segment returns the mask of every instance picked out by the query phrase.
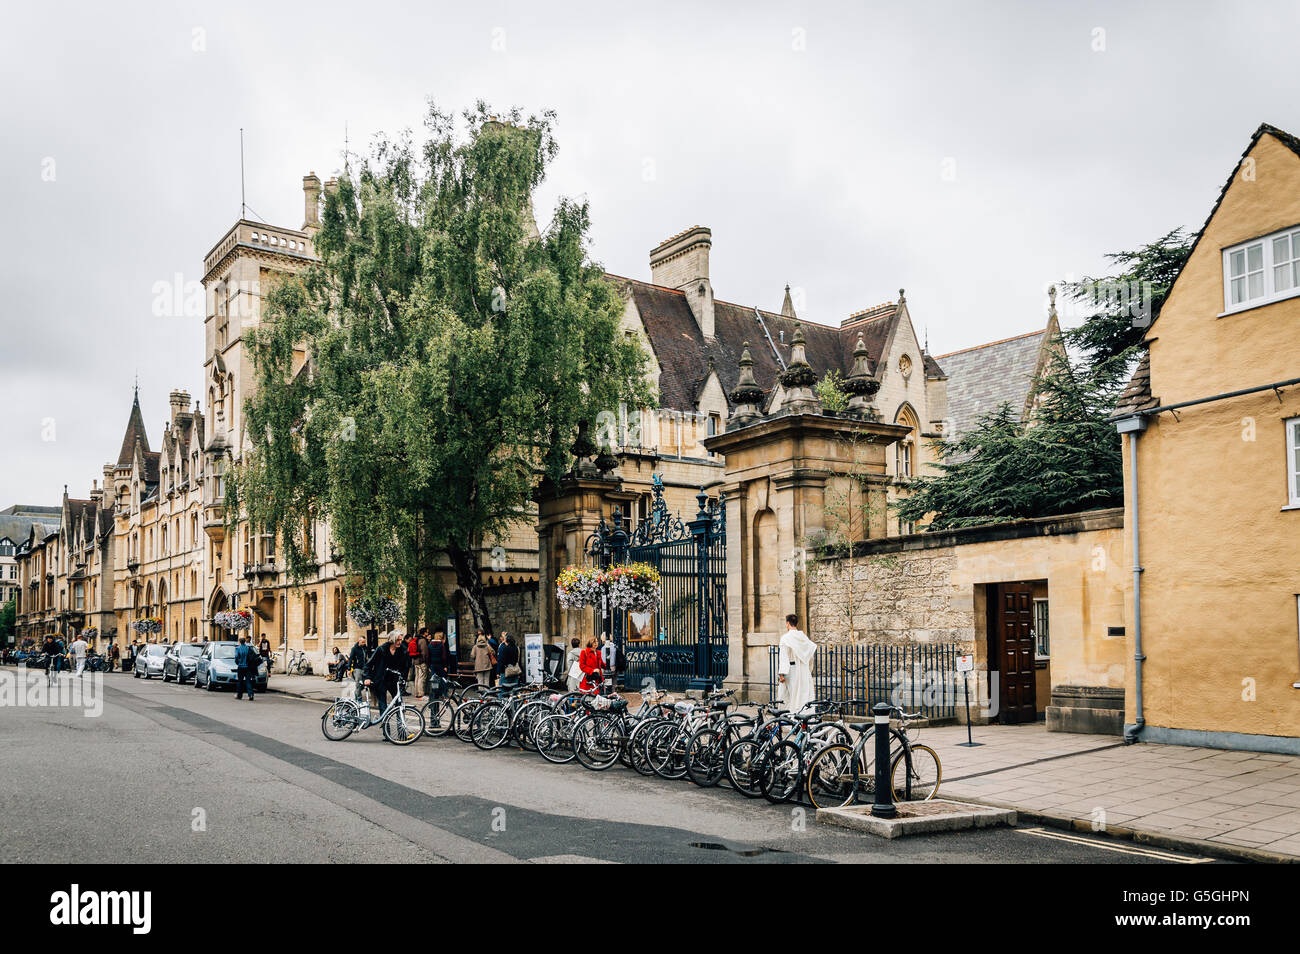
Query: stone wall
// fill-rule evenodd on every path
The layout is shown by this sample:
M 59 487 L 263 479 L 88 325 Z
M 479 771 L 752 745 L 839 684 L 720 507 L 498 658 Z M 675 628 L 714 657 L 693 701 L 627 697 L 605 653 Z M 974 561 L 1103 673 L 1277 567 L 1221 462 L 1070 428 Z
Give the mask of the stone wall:
M 969 649 L 975 638 L 974 606 L 970 594 L 953 582 L 958 559 L 952 546 L 937 549 L 826 559 L 810 558 L 807 576 L 810 612 L 809 631 L 819 643 L 835 643 L 869 641 L 875 643 L 956 643 Z

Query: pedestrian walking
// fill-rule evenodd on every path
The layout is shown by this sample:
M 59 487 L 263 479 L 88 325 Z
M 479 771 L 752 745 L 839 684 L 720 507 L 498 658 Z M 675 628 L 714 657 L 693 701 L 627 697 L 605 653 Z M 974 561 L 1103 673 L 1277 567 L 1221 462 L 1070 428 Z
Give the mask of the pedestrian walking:
M 120 660 L 120 650 L 116 642 L 111 642 L 108 649 L 109 671 L 115 670 L 119 668 Z
M 577 691 L 583 675 L 579 662 L 581 654 L 579 637 L 572 637 L 565 661 L 566 683 L 568 691 Z
M 794 714 L 800 711 L 815 699 L 815 689 L 811 666 L 817 647 L 797 626 L 797 617 L 793 614 L 786 616 L 787 630 L 780 638 L 778 656 L 778 676 L 779 680 L 778 697 Z
M 260 657 L 253 646 L 249 643 L 247 636 L 240 636 L 238 645 L 235 652 L 236 672 L 237 679 L 236 686 L 237 691 L 236 699 L 242 699 L 243 693 L 247 691 L 249 702 L 254 701 L 255 686 Z
M 268 672 L 269 672 L 271 651 L 271 645 L 268 639 L 264 633 L 258 645 L 258 653 L 262 660 L 268 663 Z
M 602 660 L 596 645 L 596 639 L 590 638 L 579 657 L 579 666 L 583 676 L 579 686 L 580 690 L 586 692 L 596 691 L 603 681 L 602 672 Z
M 477 634 L 471 653 L 472 668 L 478 684 L 482 686 L 490 686 L 492 670 L 496 662 L 496 656 L 490 643 L 480 630 Z
M 78 635 L 69 647 L 69 652 L 73 665 L 73 670 L 77 675 L 81 675 L 85 671 L 87 653 L 89 649 L 89 645 L 81 635 Z
M 414 674 L 415 689 L 414 690 L 416 699 L 422 699 L 425 694 L 429 676 L 430 644 L 427 627 L 421 627 L 415 641 Z

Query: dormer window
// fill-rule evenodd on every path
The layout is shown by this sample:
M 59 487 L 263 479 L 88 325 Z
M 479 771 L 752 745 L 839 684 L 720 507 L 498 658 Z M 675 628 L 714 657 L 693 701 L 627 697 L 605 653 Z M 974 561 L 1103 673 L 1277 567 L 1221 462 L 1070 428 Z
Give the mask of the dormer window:
M 1258 306 L 1282 299 L 1300 295 L 1300 227 L 1294 227 L 1225 249 L 1223 253 L 1225 313 Z

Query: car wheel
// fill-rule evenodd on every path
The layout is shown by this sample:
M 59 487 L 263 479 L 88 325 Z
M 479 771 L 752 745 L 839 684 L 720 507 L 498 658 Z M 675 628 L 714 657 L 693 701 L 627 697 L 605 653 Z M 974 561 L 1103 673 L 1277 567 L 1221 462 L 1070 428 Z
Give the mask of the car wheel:
M 140 675 L 138 668 L 133 668 L 133 677 L 139 679 Z
M 205 689 L 208 691 L 214 691 L 215 687 L 212 680 L 211 675 L 205 685 Z

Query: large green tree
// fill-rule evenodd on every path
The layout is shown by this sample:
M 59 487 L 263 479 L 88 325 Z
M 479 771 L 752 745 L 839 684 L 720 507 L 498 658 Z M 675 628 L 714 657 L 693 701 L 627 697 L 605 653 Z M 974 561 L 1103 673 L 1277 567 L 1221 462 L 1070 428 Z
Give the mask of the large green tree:
M 1027 422 L 1021 422 L 1019 410 L 1005 403 L 982 416 L 960 440 L 938 444 L 940 475 L 915 478 L 910 495 L 895 506 L 902 519 L 918 522 L 933 514 L 929 529 L 935 531 L 1121 505 L 1123 498 L 1122 469 L 1118 435 L 1108 419 L 1125 379 L 1124 361 L 1117 358 L 1095 364 L 1072 361 L 1060 347 L 1035 385 L 1033 409 Z
M 1130 357 L 1161 308 L 1177 275 L 1187 258 L 1195 238 L 1180 227 L 1135 250 L 1110 253 L 1105 256 L 1118 270 L 1103 278 L 1086 277 L 1080 281 L 1062 283 L 1063 294 L 1074 301 L 1083 313 L 1083 322 L 1063 332 L 1067 345 L 1095 365 L 1119 357 Z
M 14 640 L 16 612 L 16 602 L 12 599 L 0 606 L 0 645 L 7 645 Z
M 417 146 L 410 134 L 377 140 L 368 159 L 354 163 L 327 194 L 315 246 L 321 262 L 300 277 L 278 281 L 265 302 L 263 324 L 248 335 L 257 387 L 244 406 L 251 448 L 228 484 L 228 520 L 244 512 L 252 524 L 279 534 L 292 574 L 302 576 L 312 565 L 307 529 L 326 518 L 342 562 L 363 584 L 365 597 L 405 591 L 408 623 L 434 618 L 444 607 L 434 572 L 445 556 L 479 628 L 492 629 L 474 550 L 523 515 L 540 476 L 558 477 L 572 465 L 568 450 L 579 424 L 625 401 L 647 404 L 644 351 L 621 332 L 622 298 L 588 254 L 589 212 L 585 202 L 561 200 L 544 232 L 535 232 L 531 198 L 556 150 L 551 112 L 525 119 L 517 110 L 497 121 L 481 102 L 458 122 L 431 104 L 426 119 L 427 141 Z

